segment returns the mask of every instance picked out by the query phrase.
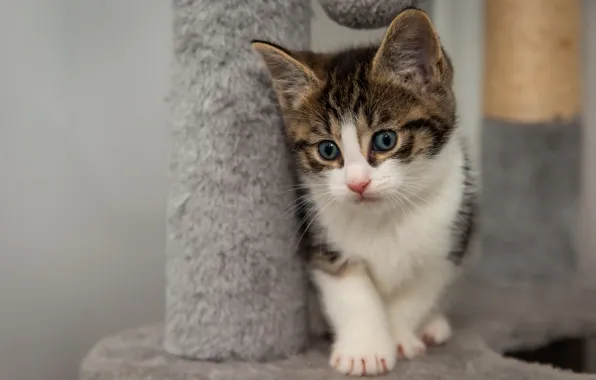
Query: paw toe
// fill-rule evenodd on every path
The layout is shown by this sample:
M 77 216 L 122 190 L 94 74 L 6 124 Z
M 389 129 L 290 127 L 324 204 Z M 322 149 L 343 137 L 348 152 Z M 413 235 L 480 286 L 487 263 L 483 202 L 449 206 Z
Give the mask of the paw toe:
M 446 318 L 442 316 L 437 316 L 432 319 L 424 325 L 421 331 L 421 334 L 425 343 L 429 345 L 439 345 L 444 343 L 451 337 L 452 333 L 451 328 Z
M 395 360 L 391 361 L 389 357 L 382 356 L 378 354 L 376 355 L 364 355 L 352 357 L 344 356 L 333 356 L 330 361 L 331 366 L 340 373 L 352 376 L 373 376 L 387 373 L 395 366 Z
M 426 348 L 425 344 L 420 341 L 416 340 L 412 340 L 411 342 L 403 342 L 397 344 L 397 359 L 412 359 L 422 355 L 426 352 Z

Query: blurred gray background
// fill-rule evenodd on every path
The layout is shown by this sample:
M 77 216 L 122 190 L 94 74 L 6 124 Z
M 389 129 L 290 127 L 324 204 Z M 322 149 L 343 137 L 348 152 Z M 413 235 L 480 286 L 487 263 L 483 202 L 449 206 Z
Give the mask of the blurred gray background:
M 170 54 L 170 1 L 159 0 L 4 0 L 0 1 L 0 255 L 0 380 L 76 380 L 77 365 L 91 345 L 108 333 L 162 319 L 164 298 L 163 270 L 165 181 L 168 154 L 166 136 L 167 107 L 163 101 L 168 89 Z M 479 131 L 482 33 L 482 2 L 477 0 L 436 1 L 435 21 L 459 73 L 456 83 L 462 125 L 476 138 Z M 382 31 L 359 32 L 336 26 L 324 16 L 316 3 L 312 45 L 316 50 L 379 38 Z

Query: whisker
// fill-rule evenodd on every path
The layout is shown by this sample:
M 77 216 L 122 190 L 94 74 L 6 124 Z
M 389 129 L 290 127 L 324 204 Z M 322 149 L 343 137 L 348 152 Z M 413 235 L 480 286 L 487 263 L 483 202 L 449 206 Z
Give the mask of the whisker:
M 458 232 L 463 233 L 459 227 L 452 222 L 448 221 L 446 221 L 448 225 L 457 230 Z M 416 206 L 421 213 L 422 211 L 421 207 L 406 196 L 406 197 L 403 198 Z M 439 219 L 435 217 L 431 216 L 432 214 L 428 216 L 433 220 L 438 221 L 439 221 Z M 460 214 L 456 214 L 456 217 L 461 218 L 462 220 L 466 220 L 459 215 Z M 400 190 L 404 190 L 406 189 L 402 189 Z M 410 193 L 411 194 L 413 195 L 414 194 Z M 422 198 L 421 198 L 419 199 L 424 199 Z
M 432 196 L 436 197 L 436 198 L 445 202 L 449 202 L 451 201 L 442 196 L 422 188 L 417 188 L 413 186 L 410 186 L 416 190 L 425 192 Z M 429 200 L 419 196 L 409 191 L 408 191 L 406 186 L 402 187 L 404 188 L 400 188 L 404 191 L 406 191 L 410 194 L 418 197 L 419 199 L 424 200 L 425 203 L 428 203 Z M 455 217 L 463 221 L 466 221 L 466 218 L 457 213 Z
M 303 184 L 284 185 L 280 186 L 282 188 L 303 188 L 318 187 L 322 187 L 329 186 L 326 184 L 305 184 L 301 183 Z
M 317 213 L 313 216 L 308 224 L 304 230 L 297 243 L 297 248 L 299 247 L 302 240 L 304 236 L 305 235 L 312 224 L 323 211 L 330 205 L 334 202 L 334 198 L 330 196 L 330 199 L 325 203 L 323 207 L 321 207 Z M 306 217 L 305 220 L 307 219 Z
M 411 211 L 407 205 L 403 201 L 398 193 L 392 192 L 394 193 L 390 193 L 396 201 L 398 201 L 403 215 L 406 215 L 407 213 L 411 213 Z M 407 212 L 406 211 L 407 208 Z
M 308 218 L 316 212 L 317 208 L 315 207 L 313 207 L 313 208 L 309 210 L 305 216 L 303 218 L 297 228 L 299 229 L 306 223 L 307 223 Z M 329 195 L 325 194 L 322 195 L 328 196 L 322 200 L 324 201 L 322 202 L 327 202 L 328 199 L 333 198 Z
M 302 207 L 308 204 L 310 200 L 309 198 L 305 198 L 296 203 L 291 203 L 289 206 L 285 207 L 281 213 L 282 216 L 288 216 L 292 214 L 294 214 Z
M 404 214 L 405 216 L 405 209 L 398 203 L 397 203 L 395 195 L 390 193 L 388 198 L 392 203 L 394 205 L 394 209 L 398 209 L 396 208 L 399 207 L 399 209 L 403 216 Z M 398 207 L 395 207 L 396 206 Z
M 319 186 L 308 186 L 292 188 L 287 188 L 284 190 L 276 193 L 273 195 L 279 195 L 286 194 L 290 192 L 299 190 L 316 189 L 314 190 L 327 187 L 327 185 L 321 185 Z

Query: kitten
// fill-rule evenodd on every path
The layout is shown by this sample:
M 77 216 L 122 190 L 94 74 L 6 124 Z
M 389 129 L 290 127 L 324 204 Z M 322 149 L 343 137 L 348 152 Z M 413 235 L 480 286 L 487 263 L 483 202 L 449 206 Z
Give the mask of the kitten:
M 447 287 L 453 280 L 467 249 L 473 226 L 475 194 L 463 137 L 456 126 L 455 103 L 452 87 L 453 69 L 449 58 L 441 46 L 434 27 L 424 11 L 408 9 L 395 16 L 379 47 L 363 47 L 327 54 L 288 50 L 267 42 L 253 41 L 253 47 L 261 54 L 270 75 L 285 122 L 288 140 L 295 157 L 300 193 L 299 202 L 303 228 L 308 235 L 308 242 L 302 251 L 334 336 L 330 365 L 341 373 L 358 376 L 383 374 L 393 369 L 398 358 L 413 358 L 424 353 L 427 344 L 441 344 L 451 336 L 450 324 L 437 307 Z

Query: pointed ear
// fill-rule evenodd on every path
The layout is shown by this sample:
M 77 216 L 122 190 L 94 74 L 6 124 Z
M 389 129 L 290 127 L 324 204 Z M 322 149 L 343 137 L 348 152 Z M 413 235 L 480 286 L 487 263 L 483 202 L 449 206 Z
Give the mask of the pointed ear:
M 317 86 L 320 82 L 312 70 L 292 56 L 292 53 L 280 47 L 270 43 L 262 41 L 252 41 L 251 45 L 261 56 L 267 68 L 273 83 L 275 91 L 281 106 L 291 108 L 296 106 L 304 96 Z
M 432 82 L 440 81 L 445 70 L 446 63 L 437 33 L 430 19 L 423 11 L 415 9 L 409 9 L 400 13 L 391 23 L 373 60 L 372 68 L 373 74 L 394 77 L 398 76 L 401 80 L 414 81 L 418 85 L 423 87 Z

